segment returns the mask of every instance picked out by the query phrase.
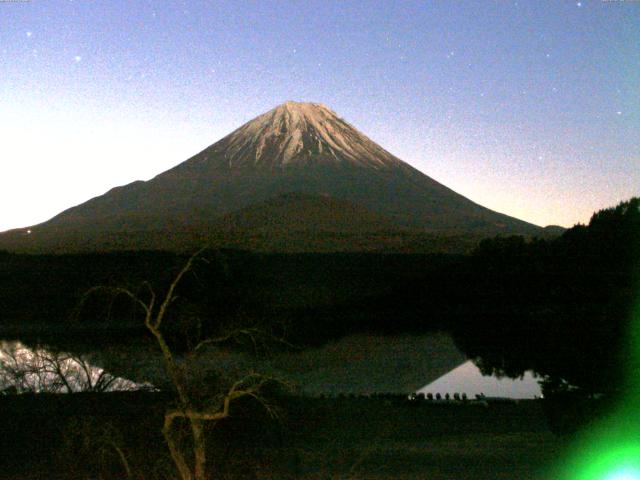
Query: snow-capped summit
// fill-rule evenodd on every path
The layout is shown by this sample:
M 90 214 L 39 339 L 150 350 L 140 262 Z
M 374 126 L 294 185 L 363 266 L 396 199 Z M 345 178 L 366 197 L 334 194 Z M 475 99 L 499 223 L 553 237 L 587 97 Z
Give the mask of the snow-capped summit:
M 341 163 L 378 168 L 397 165 L 400 161 L 356 129 L 323 104 L 288 101 L 250 121 L 230 134 L 212 147 L 209 152 L 212 156 L 219 152 L 224 152 L 224 158 L 230 168 L 253 167 L 257 166 L 280 167 L 297 163 Z

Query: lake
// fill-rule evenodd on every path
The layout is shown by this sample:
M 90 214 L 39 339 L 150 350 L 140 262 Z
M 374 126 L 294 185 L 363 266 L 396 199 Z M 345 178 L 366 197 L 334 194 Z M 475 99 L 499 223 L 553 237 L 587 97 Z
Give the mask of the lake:
M 126 391 L 153 388 L 148 384 L 134 382 L 111 374 L 103 369 L 92 364 L 90 355 L 84 355 L 65 352 L 56 352 L 40 348 L 31 348 L 18 341 L 0 341 L 0 389 L 6 393 L 46 392 L 57 393 L 70 393 L 82 391 Z
M 446 335 L 388 337 L 359 335 L 346 337 L 323 347 L 277 357 L 271 363 L 253 364 L 250 368 L 268 368 L 293 381 L 302 393 L 310 395 L 350 393 L 363 394 L 382 392 L 408 393 L 418 388 L 421 380 L 434 379 L 417 392 L 446 394 L 465 393 L 470 399 L 481 393 L 489 397 L 503 397 L 519 399 L 541 397 L 541 391 L 536 379 L 529 372 L 520 380 L 484 376 L 470 360 L 454 368 L 462 360 Z M 162 384 L 163 370 L 158 352 L 153 345 L 148 350 L 127 348 L 92 354 L 79 354 L 49 351 L 43 348 L 31 348 L 18 341 L 0 341 L 0 390 L 14 386 L 16 392 L 45 391 L 64 393 L 86 390 L 103 391 L 146 389 Z M 221 357 L 219 353 L 206 356 L 199 364 L 204 368 L 217 368 L 229 361 L 231 370 L 241 362 L 227 352 Z M 96 365 L 107 366 L 106 370 Z
M 440 393 L 443 397 L 448 392 L 452 397 L 454 393 L 466 393 L 469 398 L 473 398 L 477 395 L 483 394 L 488 397 L 501 397 L 517 399 L 529 399 L 541 397 L 542 393 L 538 381 L 531 372 L 526 372 L 522 379 L 499 378 L 492 376 L 484 376 L 472 361 L 467 361 L 458 367 L 418 390 L 418 393 L 433 394 Z

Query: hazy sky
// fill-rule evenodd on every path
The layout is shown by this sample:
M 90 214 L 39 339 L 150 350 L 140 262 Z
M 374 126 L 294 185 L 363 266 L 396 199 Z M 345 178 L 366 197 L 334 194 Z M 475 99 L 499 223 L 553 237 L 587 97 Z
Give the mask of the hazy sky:
M 244 122 L 286 100 L 322 102 L 388 150 L 435 179 L 484 206 L 542 225 L 587 222 L 592 212 L 640 193 L 640 1 L 560 0 L 391 2 L 267 1 L 34 0 L 24 1 L 0 1 L 0 230 L 41 222 L 66 208 L 133 180 L 150 178 L 205 148 Z

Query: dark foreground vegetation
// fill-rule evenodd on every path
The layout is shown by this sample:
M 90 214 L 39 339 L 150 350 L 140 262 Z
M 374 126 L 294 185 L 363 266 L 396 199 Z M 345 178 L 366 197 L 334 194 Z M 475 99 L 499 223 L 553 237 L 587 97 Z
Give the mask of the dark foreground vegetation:
M 218 478 L 270 479 L 303 478 L 307 479 L 350 478 L 445 479 L 476 480 L 544 478 L 544 468 L 561 457 L 561 441 L 548 430 L 539 401 L 489 405 L 416 403 L 401 399 L 367 398 L 319 398 L 279 397 L 280 415 L 273 419 L 247 402 L 237 404 L 232 417 L 207 430 L 209 465 Z M 175 474 L 161 434 L 162 413 L 171 396 L 154 393 L 129 392 L 102 394 L 0 396 L 0 421 L 4 427 L 0 440 L 0 456 L 3 460 L 2 478 L 173 478 Z
M 487 239 L 470 255 L 324 254 L 262 254 L 239 251 L 206 251 L 195 257 L 179 283 L 187 257 L 166 252 L 134 252 L 54 256 L 0 254 L 0 335 L 61 348 L 82 350 L 114 343 L 151 341 L 156 334 L 143 319 L 156 319 L 163 309 L 154 297 L 169 299 L 160 332 L 170 352 L 193 352 L 201 340 L 211 338 L 266 355 L 270 348 L 303 348 L 356 332 L 391 334 L 448 331 L 462 350 L 486 372 L 515 377 L 530 369 L 542 377 L 546 394 L 551 397 L 543 411 L 537 401 L 493 406 L 416 404 L 377 399 L 315 399 L 275 396 L 280 421 L 272 419 L 273 407 L 265 409 L 262 390 L 257 404 L 253 385 L 239 385 L 251 393 L 234 404 L 231 416 L 198 424 L 207 439 L 207 466 L 220 478 L 384 478 L 532 478 L 542 464 L 553 457 L 556 443 L 551 434 L 570 431 L 599 414 L 592 398 L 616 398 L 625 384 L 625 376 L 638 366 L 630 336 L 640 271 L 640 198 L 594 214 L 589 226 L 578 225 L 554 240 L 528 240 L 518 237 Z M 53 396 L 8 396 L 0 399 L 6 432 L 2 440 L 7 476 L 19 477 L 55 470 L 62 477 L 119 476 L 162 478 L 175 469 L 161 431 L 168 403 L 178 404 L 172 438 L 184 453 L 191 447 L 187 421 L 199 420 L 210 398 L 195 389 L 182 396 L 179 385 L 186 377 L 179 376 L 160 393 L 142 393 Z M 241 341 L 229 331 L 266 332 L 271 342 Z M 87 290 L 99 284 L 108 295 L 88 295 Z M 221 398 L 235 391 L 232 380 Z M 209 388 L 221 379 L 207 378 Z

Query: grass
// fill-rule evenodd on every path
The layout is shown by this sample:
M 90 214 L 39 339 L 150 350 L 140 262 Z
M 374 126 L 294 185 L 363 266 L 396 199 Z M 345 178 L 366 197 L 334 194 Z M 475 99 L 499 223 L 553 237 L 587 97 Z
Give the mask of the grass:
M 320 398 L 286 397 L 280 399 L 281 418 L 275 422 L 247 404 L 237 409 L 229 422 L 222 422 L 208 432 L 212 466 L 219 475 L 211 478 L 284 479 L 331 479 L 528 480 L 544 480 L 544 469 L 560 459 L 565 441 L 549 432 L 539 401 L 489 406 L 420 404 L 380 398 Z M 161 414 L 168 397 L 164 395 L 131 392 L 106 394 L 0 396 L 0 422 L 4 429 L 0 446 L 1 478 L 123 478 L 123 468 L 115 453 L 114 444 L 126 455 L 135 478 L 154 479 L 174 475 L 160 434 Z

